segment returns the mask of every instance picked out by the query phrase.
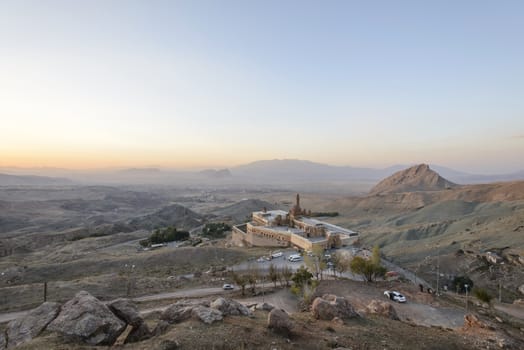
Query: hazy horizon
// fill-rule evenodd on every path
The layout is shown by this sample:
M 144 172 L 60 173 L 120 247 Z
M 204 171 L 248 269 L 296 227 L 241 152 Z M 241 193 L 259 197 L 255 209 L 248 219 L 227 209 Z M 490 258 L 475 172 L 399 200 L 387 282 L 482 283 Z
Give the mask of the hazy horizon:
M 486 1 L 393 2 L 237 1 L 7 1 L 0 2 L 0 111 L 2 130 L 0 141 L 0 167 L 90 169 L 161 167 L 173 169 L 229 168 L 263 159 L 302 159 L 330 165 L 381 168 L 402 164 L 430 163 L 477 174 L 509 173 L 524 170 L 524 45 L 520 45 L 524 36 L 524 3 L 515 0 L 498 3 Z

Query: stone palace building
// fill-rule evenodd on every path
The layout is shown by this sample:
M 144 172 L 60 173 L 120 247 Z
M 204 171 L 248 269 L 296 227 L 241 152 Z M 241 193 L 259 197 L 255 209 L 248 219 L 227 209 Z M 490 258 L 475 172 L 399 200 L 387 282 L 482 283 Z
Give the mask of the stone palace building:
M 308 217 L 308 212 L 300 207 L 300 197 L 298 193 L 296 199 L 296 203 L 289 212 L 282 210 L 267 210 L 257 211 L 252 213 L 252 220 L 247 223 L 239 225 L 233 227 L 232 240 L 234 244 L 241 246 L 293 247 L 296 247 L 310 252 L 314 246 L 320 246 L 324 248 L 336 248 L 351 244 L 358 239 L 358 233 L 332 224 Z

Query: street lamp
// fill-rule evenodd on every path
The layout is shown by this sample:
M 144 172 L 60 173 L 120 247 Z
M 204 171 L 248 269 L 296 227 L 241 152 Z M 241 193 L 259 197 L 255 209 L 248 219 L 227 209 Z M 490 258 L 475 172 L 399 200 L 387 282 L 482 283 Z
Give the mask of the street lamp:
M 469 285 L 467 284 L 465 284 L 464 287 L 465 287 L 466 297 L 466 312 L 468 312 L 468 289 Z
M 133 280 L 133 273 L 136 266 L 134 265 L 136 264 L 125 264 L 124 267 L 127 271 L 127 284 L 126 293 L 127 297 L 130 297 L 131 296 Z
M 440 264 L 439 262 L 440 260 L 440 246 L 441 245 L 437 244 L 437 286 L 436 295 L 439 296 L 439 282 L 440 272 L 439 268 Z

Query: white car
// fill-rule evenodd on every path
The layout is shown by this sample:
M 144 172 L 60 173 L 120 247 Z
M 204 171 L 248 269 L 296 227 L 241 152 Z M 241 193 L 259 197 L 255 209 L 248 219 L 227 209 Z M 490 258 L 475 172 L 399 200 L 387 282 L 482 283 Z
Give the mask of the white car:
M 384 295 L 391 300 L 395 301 L 399 303 L 405 303 L 407 298 L 400 293 L 396 291 L 386 291 L 385 290 Z
M 223 290 L 233 290 L 234 288 L 235 287 L 231 284 L 224 284 L 223 286 Z
M 288 258 L 289 261 L 292 262 L 297 262 L 302 260 L 302 257 L 300 255 L 296 254 L 292 255 L 291 254 Z
M 274 258 L 278 258 L 283 256 L 283 253 L 281 252 L 276 252 L 272 254 L 271 257 Z

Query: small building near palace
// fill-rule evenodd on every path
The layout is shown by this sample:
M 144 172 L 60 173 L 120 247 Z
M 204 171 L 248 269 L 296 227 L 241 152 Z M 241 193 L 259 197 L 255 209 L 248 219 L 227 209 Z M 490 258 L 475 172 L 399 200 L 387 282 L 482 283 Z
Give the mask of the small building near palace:
M 289 247 L 293 246 L 305 250 L 312 250 L 314 246 L 320 246 L 324 248 L 337 248 L 351 244 L 358 239 L 358 233 L 354 231 L 312 218 L 307 216 L 308 212 L 300 207 L 300 197 L 298 193 L 296 197 L 296 202 L 289 212 L 282 210 L 264 210 L 253 212 L 251 221 L 247 223 L 239 225 L 233 227 L 233 232 L 232 239 L 235 244 L 245 246 Z

